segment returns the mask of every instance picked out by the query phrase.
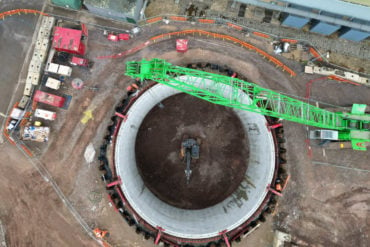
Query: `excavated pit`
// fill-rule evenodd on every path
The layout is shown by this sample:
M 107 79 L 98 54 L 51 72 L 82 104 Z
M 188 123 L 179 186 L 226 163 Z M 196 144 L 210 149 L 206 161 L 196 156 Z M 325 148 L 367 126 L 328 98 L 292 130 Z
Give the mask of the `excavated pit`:
M 233 109 L 210 103 L 186 94 L 177 94 L 162 101 L 160 105 L 155 106 L 146 116 L 138 131 L 135 148 L 137 167 L 145 185 L 154 195 L 167 204 L 184 209 L 203 209 L 214 205 L 224 200 L 234 192 L 242 182 L 247 168 L 249 152 L 248 140 L 241 122 Z M 200 139 L 200 158 L 191 164 L 192 173 L 189 184 L 186 183 L 185 171 L 186 165 L 180 156 L 180 148 L 183 137 L 187 136 Z
M 223 199 L 219 197 L 220 201 L 213 205 L 198 209 L 186 209 L 171 205 L 152 192 L 153 188 L 148 187 L 137 164 L 139 159 L 136 150 L 137 138 L 141 127 L 147 115 L 168 99 L 182 93 L 172 88 L 164 85 L 157 84 L 149 88 L 138 97 L 125 113 L 129 118 L 121 122 L 116 139 L 114 156 L 117 176 L 122 179 L 121 189 L 125 200 L 136 216 L 132 218 L 133 224 L 139 217 L 140 225 L 151 226 L 154 230 L 158 227 L 165 230 L 167 238 L 181 238 L 180 242 L 196 239 L 208 242 L 213 238 L 220 238 L 219 233 L 225 230 L 230 231 L 244 231 L 245 225 L 256 219 L 262 210 L 266 210 L 269 194 L 267 188 L 273 181 L 276 165 L 276 152 L 274 139 L 272 133 L 267 127 L 267 121 L 265 117 L 259 114 L 236 109 L 231 110 L 237 117 L 241 123 L 241 129 L 244 133 L 243 140 L 248 143 L 245 151 L 249 151 L 246 162 L 248 163 L 240 173 L 243 177 L 234 191 Z M 214 82 L 210 80 L 203 81 L 193 78 L 193 82 L 198 87 L 206 89 L 213 86 Z M 234 93 L 232 87 L 225 87 L 223 93 L 225 98 L 229 98 Z M 240 90 L 238 92 L 243 102 L 247 103 L 252 100 Z M 158 147 L 167 140 L 156 139 L 151 141 L 153 146 Z M 174 158 L 180 150 L 180 143 L 173 145 Z M 161 124 L 165 128 L 173 120 L 165 119 Z M 167 151 L 163 154 L 165 158 L 172 153 Z M 179 175 L 185 168 L 180 166 Z M 204 117 L 198 114 L 197 119 L 201 119 Z M 183 102 L 178 102 L 180 108 Z M 180 76 L 178 80 L 184 80 Z M 168 185 L 167 190 L 172 188 Z M 159 171 L 159 174 L 166 171 Z

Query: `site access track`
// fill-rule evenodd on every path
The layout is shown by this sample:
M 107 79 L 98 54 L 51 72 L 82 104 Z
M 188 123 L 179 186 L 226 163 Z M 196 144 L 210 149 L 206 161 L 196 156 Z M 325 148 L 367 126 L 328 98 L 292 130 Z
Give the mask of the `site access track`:
M 326 129 L 337 130 L 339 133 L 339 139 L 345 141 L 352 141 L 353 148 L 357 150 L 365 150 L 363 143 L 370 142 L 370 115 L 365 114 L 366 105 L 353 104 L 352 113 L 334 112 L 325 110 L 302 101 L 268 89 L 263 88 L 253 83 L 248 82 L 235 78 L 177 66 L 175 66 L 161 59 L 153 59 L 149 61 L 143 60 L 140 62 L 127 62 L 126 69 L 126 75 L 136 78 L 152 80 L 213 103 L 244 110 L 250 111 L 277 118 L 280 118 L 298 123 Z M 251 100 L 247 102 L 241 97 L 245 93 L 249 94 Z M 229 90 L 226 98 L 225 95 L 226 87 L 233 87 L 232 91 Z
M 198 29 L 192 29 L 180 31 L 161 34 L 150 38 L 149 40 L 135 47 L 125 51 L 116 54 L 96 57 L 97 59 L 118 58 L 126 56 L 134 53 L 158 41 L 171 38 L 175 36 L 179 36 L 179 37 L 192 34 L 193 35 L 197 34 L 206 37 L 210 37 L 216 39 L 226 40 L 240 45 L 244 48 L 254 51 L 258 54 L 265 58 L 276 65 L 278 67 L 290 74 L 290 76 L 296 76 L 296 73 L 282 62 L 261 49 L 249 43 L 229 35 L 227 35 L 206 31 Z

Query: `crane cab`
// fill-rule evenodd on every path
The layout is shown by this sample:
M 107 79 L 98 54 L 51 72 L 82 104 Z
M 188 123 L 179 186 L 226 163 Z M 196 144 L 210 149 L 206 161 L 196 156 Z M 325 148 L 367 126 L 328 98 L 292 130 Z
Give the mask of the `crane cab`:
M 329 140 L 338 140 L 339 135 L 338 131 L 334 130 L 311 130 L 309 134 L 310 139 L 314 139 Z

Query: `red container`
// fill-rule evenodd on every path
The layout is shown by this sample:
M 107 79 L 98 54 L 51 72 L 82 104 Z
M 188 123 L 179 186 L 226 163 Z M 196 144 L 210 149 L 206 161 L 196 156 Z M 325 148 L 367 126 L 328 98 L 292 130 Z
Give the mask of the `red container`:
M 55 95 L 38 90 L 35 93 L 33 100 L 36 102 L 39 102 L 47 104 L 58 107 L 63 107 L 65 102 L 65 98 Z
M 186 39 L 177 39 L 176 42 L 176 48 L 177 52 L 186 52 L 188 49 L 188 40 Z
M 52 45 L 54 49 L 58 51 L 62 51 L 75 54 L 84 55 L 85 51 L 85 47 L 83 43 L 81 41 L 82 35 L 82 31 L 73 29 L 59 27 L 55 27 L 55 28 Z
M 118 34 L 118 39 L 121 40 L 129 40 L 130 39 L 130 35 L 126 33 L 122 33 Z

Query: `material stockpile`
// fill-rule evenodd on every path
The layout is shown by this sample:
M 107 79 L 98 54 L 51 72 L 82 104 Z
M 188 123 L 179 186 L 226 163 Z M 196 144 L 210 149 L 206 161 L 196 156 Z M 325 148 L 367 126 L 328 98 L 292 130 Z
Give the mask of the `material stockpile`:
M 22 135 L 22 140 L 27 140 L 39 142 L 47 142 L 49 137 L 50 129 L 49 127 L 41 127 L 31 126 L 27 126 L 22 130 L 21 137 Z

